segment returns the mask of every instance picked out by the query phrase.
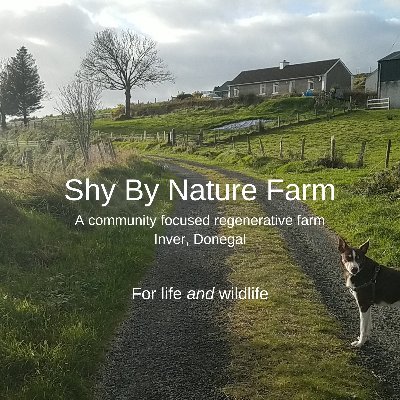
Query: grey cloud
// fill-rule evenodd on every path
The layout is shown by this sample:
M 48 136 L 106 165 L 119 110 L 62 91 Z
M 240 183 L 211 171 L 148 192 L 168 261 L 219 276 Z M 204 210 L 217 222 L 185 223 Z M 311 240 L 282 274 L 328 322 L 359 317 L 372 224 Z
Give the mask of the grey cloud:
M 58 87 L 72 78 L 88 48 L 94 32 L 102 28 L 94 24 L 82 7 L 94 14 L 109 6 L 123 17 L 136 10 L 144 10 L 158 16 L 164 24 L 172 28 L 195 29 L 198 33 L 181 37 L 179 41 L 159 44 L 160 53 L 176 78 L 176 84 L 165 84 L 150 87 L 146 90 L 133 91 L 133 100 L 165 99 L 181 90 L 188 92 L 208 89 L 236 76 L 241 70 L 274 66 L 284 58 L 293 63 L 340 57 L 352 71 L 368 71 L 370 67 L 375 67 L 377 60 L 392 51 L 400 49 L 400 42 L 392 48 L 392 44 L 399 33 L 400 25 L 374 13 L 353 11 L 348 8 L 330 10 L 322 0 L 310 0 L 308 9 L 300 9 L 290 0 L 274 1 L 243 0 L 223 1 L 183 1 L 137 0 L 134 5 L 120 0 L 106 1 L 87 0 L 75 6 L 50 7 L 32 12 L 23 17 L 16 17 L 10 13 L 0 15 L 0 40 L 3 45 L 0 50 L 0 57 L 15 55 L 15 49 L 25 44 L 37 60 L 41 75 L 49 89 L 56 95 Z M 102 102 L 107 106 L 123 102 L 123 93 L 106 91 Z M 50 45 L 45 48 L 22 40 L 26 37 L 35 37 L 47 40 Z M 261 15 L 259 20 L 249 21 L 248 25 L 238 24 L 238 18 L 249 18 Z M 357 9 L 360 2 L 352 1 L 353 8 Z
M 80 65 L 80 61 L 88 47 L 94 31 L 99 28 L 93 25 L 87 15 L 77 8 L 65 5 L 40 9 L 21 16 L 16 16 L 11 13 L 0 14 L 0 25 L 2 29 L 0 33 L 0 41 L 6 45 L 2 46 L 0 57 L 10 57 L 15 55 L 17 48 L 25 45 L 35 58 L 39 69 L 39 73 L 52 97 L 56 97 L 58 93 L 58 87 L 70 81 Z M 38 38 L 46 41 L 49 45 L 40 45 L 30 42 L 27 38 Z M 46 106 L 46 112 L 54 112 L 49 102 Z
M 388 53 L 394 34 L 399 31 L 397 27 L 371 14 L 350 12 L 334 15 L 322 14 L 311 17 L 293 16 L 281 23 L 271 25 L 267 22 L 257 23 L 249 27 L 236 26 L 232 23 L 224 28 L 215 27 L 205 32 L 200 36 L 187 39 L 184 44 L 163 45 L 163 48 L 169 48 L 167 59 L 173 70 L 181 73 L 180 78 L 190 89 L 197 85 L 210 87 L 227 79 L 231 79 L 244 69 L 260 68 L 277 65 L 279 61 L 285 58 L 294 63 L 340 57 L 354 73 L 357 68 L 367 72 L 370 66 L 375 67 L 377 59 Z

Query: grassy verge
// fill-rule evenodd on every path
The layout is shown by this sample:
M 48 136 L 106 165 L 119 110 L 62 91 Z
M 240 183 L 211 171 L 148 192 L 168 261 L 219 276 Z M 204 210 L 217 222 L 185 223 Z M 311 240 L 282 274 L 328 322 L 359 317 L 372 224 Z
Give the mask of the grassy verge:
M 50 184 L 39 177 L 31 178 L 9 167 L 1 169 L 0 178 L 1 187 L 0 198 L 0 238 L 2 245 L 0 252 L 0 377 L 0 398 L 10 400 L 55 399 L 91 399 L 93 378 L 107 343 L 130 301 L 131 288 L 154 258 L 154 247 L 152 240 L 154 232 L 147 228 L 138 226 L 116 227 L 74 227 L 76 215 L 89 216 L 131 216 L 167 212 L 170 205 L 164 201 L 166 193 L 160 193 L 156 204 L 150 209 L 140 202 L 128 203 L 120 189 L 115 193 L 109 207 L 102 207 L 95 201 L 68 202 L 64 197 L 65 190 L 62 185 Z M 97 170 L 90 175 L 94 182 L 109 184 L 119 181 L 124 182 L 126 178 L 138 178 L 147 183 L 162 183 L 166 177 L 162 170 L 150 163 L 132 160 L 126 165 L 117 165 Z M 167 185 L 160 184 L 160 191 Z
M 310 98 L 293 97 L 279 100 L 268 100 L 256 105 L 245 106 L 240 104 L 235 104 L 224 107 L 212 108 L 194 107 L 174 111 L 166 114 L 158 115 L 144 116 L 128 120 L 121 121 L 103 120 L 96 120 L 94 129 L 104 132 L 112 132 L 116 134 L 126 134 L 141 133 L 145 130 L 149 133 L 153 133 L 165 131 L 169 131 L 173 128 L 180 132 L 193 132 L 198 133 L 200 129 L 208 129 L 228 123 L 236 121 L 263 118 L 275 118 L 279 114 L 283 120 L 291 118 L 293 119 L 297 112 L 301 113 L 303 119 L 311 118 L 314 114 L 314 100 Z
M 264 399 L 325 400 L 358 398 L 363 399 L 375 399 L 376 382 L 371 373 L 364 370 L 355 364 L 355 356 L 339 338 L 340 328 L 323 305 L 310 279 L 306 277 L 290 257 L 283 241 L 276 229 L 269 227 L 246 227 L 240 226 L 231 229 L 223 228 L 220 233 L 224 235 L 246 235 L 247 243 L 243 246 L 237 246 L 227 262 L 231 270 L 230 278 L 232 285 L 240 287 L 251 286 L 267 289 L 269 293 L 269 300 L 252 300 L 237 301 L 229 313 L 232 360 L 230 371 L 232 375 L 231 384 L 225 388 L 226 393 L 235 399 L 245 399 L 260 400 Z M 223 208 L 225 216 L 260 216 L 263 212 L 261 206 L 254 202 L 237 201 L 227 203 Z M 224 177 L 208 170 L 195 168 L 199 172 L 205 174 L 214 182 L 225 183 L 233 183 Z
M 370 237 L 371 241 L 370 255 L 380 262 L 390 266 L 400 266 L 400 253 L 398 246 L 400 239 L 400 212 L 397 202 L 398 196 L 379 194 L 366 195 L 358 191 L 356 185 L 363 179 L 384 169 L 385 152 L 388 139 L 392 139 L 391 165 L 400 162 L 399 131 L 400 110 L 388 111 L 359 111 L 335 118 L 329 121 L 321 121 L 308 125 L 288 127 L 277 132 L 251 137 L 252 154 L 248 154 L 246 137 L 236 143 L 235 149 L 228 143 L 215 148 L 211 146 L 186 150 L 179 147 L 173 148 L 152 142 L 125 143 L 120 145 L 125 148 L 137 148 L 146 153 L 198 161 L 206 164 L 217 165 L 236 170 L 261 179 L 280 178 L 287 183 L 331 183 L 335 185 L 336 197 L 334 201 L 309 201 L 308 204 L 315 213 L 324 217 L 327 225 L 353 243 L 358 245 Z M 329 154 L 330 135 L 335 135 L 337 148 L 342 164 L 339 168 L 327 168 L 324 164 L 324 159 Z M 355 167 L 362 140 L 367 142 L 364 167 L 360 168 Z M 306 142 L 305 161 L 299 160 L 300 143 L 304 136 Z M 279 158 L 279 142 L 283 137 L 284 154 L 283 159 Z M 259 138 L 263 142 L 266 156 L 261 156 L 259 148 Z

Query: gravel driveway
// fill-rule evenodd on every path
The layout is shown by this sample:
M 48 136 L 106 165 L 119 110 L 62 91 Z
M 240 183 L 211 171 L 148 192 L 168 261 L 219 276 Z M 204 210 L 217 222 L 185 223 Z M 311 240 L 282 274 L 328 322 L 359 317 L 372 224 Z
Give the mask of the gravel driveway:
M 220 400 L 228 398 L 218 390 L 227 383 L 226 367 L 229 366 L 229 349 L 226 334 L 226 322 L 221 315 L 230 304 L 216 300 L 142 300 L 134 299 L 126 321 L 121 325 L 115 338 L 111 344 L 98 380 L 95 396 L 100 400 L 193 400 Z M 228 272 L 223 262 L 230 253 L 221 246 L 199 245 L 194 246 L 168 245 L 158 245 L 155 263 L 138 286 L 159 291 L 162 286 L 171 286 L 182 290 L 229 286 L 227 279 Z M 181 201 L 176 204 L 175 216 L 214 216 L 218 211 L 216 202 L 201 202 Z M 190 235 L 194 233 L 216 234 L 215 227 L 168 227 L 166 235 Z M 197 174 L 179 167 L 172 167 L 174 174 L 189 179 L 189 184 L 205 182 L 204 178 Z

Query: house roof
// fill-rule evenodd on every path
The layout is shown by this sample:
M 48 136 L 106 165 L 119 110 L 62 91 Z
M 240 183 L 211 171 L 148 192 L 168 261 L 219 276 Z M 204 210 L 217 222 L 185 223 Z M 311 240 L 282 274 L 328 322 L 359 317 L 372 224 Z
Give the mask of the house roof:
M 228 87 L 231 83 L 231 81 L 227 81 L 225 82 L 220 86 L 216 86 L 214 89 L 214 91 L 228 91 L 229 89 Z
M 400 59 L 400 51 L 396 51 L 379 60 L 378 62 L 385 61 L 396 60 Z
M 278 67 L 267 68 L 247 71 L 243 71 L 235 78 L 233 80 L 230 85 L 252 83 L 268 81 L 275 81 L 299 78 L 304 77 L 315 76 L 324 74 L 337 63 L 341 59 L 332 59 L 330 60 L 326 60 L 307 63 L 288 65 L 281 69 Z

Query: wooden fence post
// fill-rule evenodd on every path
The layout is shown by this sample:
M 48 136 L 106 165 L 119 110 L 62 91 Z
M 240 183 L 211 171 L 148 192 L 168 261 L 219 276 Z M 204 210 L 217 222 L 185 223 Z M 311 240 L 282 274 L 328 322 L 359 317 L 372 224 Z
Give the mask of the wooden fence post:
M 101 149 L 100 144 L 98 141 L 97 144 L 96 142 L 97 147 L 101 160 L 102 163 L 104 163 L 104 158 L 103 153 Z
M 279 152 L 279 156 L 282 160 L 283 158 L 283 138 L 280 139 Z
M 365 140 L 361 142 L 361 147 L 357 163 L 357 167 L 359 168 L 363 167 L 364 163 L 364 158 L 366 146 L 366 142 Z
M 171 140 L 172 138 L 172 145 L 175 146 L 176 144 L 176 132 L 174 127 L 171 131 L 172 136 Z
M 391 139 L 389 139 L 387 145 L 385 161 L 385 168 L 388 168 L 389 166 L 390 157 L 391 145 Z
M 29 173 L 33 173 L 33 154 L 32 150 L 26 150 L 25 153 L 26 154 L 25 157 Z
M 147 139 L 147 134 L 146 130 L 144 130 L 143 135 L 143 140 L 146 141 Z
M 305 137 L 303 136 L 301 141 L 301 145 L 300 160 L 304 160 L 305 150 Z
M 331 136 L 330 147 L 330 160 L 332 164 L 335 160 L 336 156 L 335 147 L 336 142 L 335 141 L 335 137 L 333 136 Z
M 160 136 L 158 131 L 157 130 L 156 137 L 157 142 L 158 144 L 160 140 Z
M 252 154 L 251 145 L 250 138 L 250 134 L 248 134 L 247 137 L 247 152 L 249 155 Z
M 166 138 L 166 132 L 164 129 L 163 134 L 163 141 L 166 142 L 167 141 Z
M 113 161 L 117 160 L 116 159 L 116 154 L 111 140 L 109 138 L 108 143 L 108 145 L 110 150 L 110 154 Z
M 103 147 L 105 155 L 107 155 L 108 156 L 109 154 L 111 158 L 110 152 L 110 149 L 108 145 L 108 141 L 107 143 L 106 141 L 102 139 L 101 142 L 103 145 Z
M 203 131 L 201 128 L 198 135 L 198 140 L 199 146 L 202 146 L 203 142 Z
M 235 137 L 233 134 L 231 137 L 232 147 L 232 149 L 235 149 Z
M 277 123 L 278 129 L 281 125 L 281 120 L 279 115 L 277 118 Z
M 264 127 L 262 122 L 260 118 L 258 121 L 258 132 L 260 133 L 264 132 Z
M 175 129 L 173 128 L 170 132 L 169 138 L 169 142 L 173 147 L 175 144 Z
M 261 155 L 264 157 L 265 157 L 265 151 L 263 143 L 260 137 L 259 138 L 259 142 Z
M 22 154 L 20 163 L 21 165 L 21 169 L 25 167 L 26 167 L 26 152 L 25 150 Z
M 217 136 L 215 132 L 214 135 L 214 146 L 217 147 Z

